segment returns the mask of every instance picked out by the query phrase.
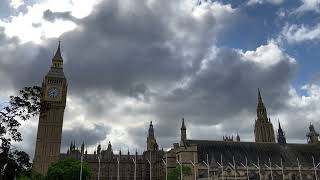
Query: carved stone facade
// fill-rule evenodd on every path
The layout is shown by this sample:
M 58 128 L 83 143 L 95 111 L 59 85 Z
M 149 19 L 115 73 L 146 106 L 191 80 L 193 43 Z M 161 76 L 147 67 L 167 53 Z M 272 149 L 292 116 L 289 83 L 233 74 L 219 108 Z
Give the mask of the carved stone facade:
M 275 142 L 275 137 L 272 122 L 271 124 L 270 118 L 268 118 L 267 112 L 261 97 L 260 90 L 258 90 L 258 97 L 257 114 L 257 118 L 255 122 L 255 127 L 254 131 L 255 135 L 255 141 L 258 142 Z
M 33 170 L 42 174 L 46 174 L 48 168 L 50 164 L 59 161 L 62 131 L 64 111 L 66 103 L 67 89 L 67 82 L 63 70 L 63 61 L 60 50 L 60 42 L 55 55 L 52 60 L 51 68 L 45 77 L 42 83 L 42 95 L 40 100 L 41 104 L 41 108 L 40 112 L 36 144 L 34 160 L 33 165 Z
M 33 169 L 40 173 L 45 174 L 50 164 L 56 162 L 60 159 L 71 157 L 80 160 L 82 153 L 85 160 L 89 165 L 93 173 L 92 179 L 108 180 L 112 179 L 129 180 L 134 179 L 134 175 L 139 180 L 161 180 L 165 179 L 166 169 L 164 163 L 166 160 L 168 170 L 178 166 L 177 161 L 191 168 L 193 174 L 190 176 L 185 176 L 183 180 L 190 180 L 195 178 L 199 180 L 204 179 L 218 180 L 231 179 L 250 179 L 254 180 L 281 179 L 293 179 L 314 180 L 316 176 L 320 177 L 319 171 L 315 167 L 320 161 L 320 151 L 319 134 L 311 123 L 307 135 L 308 144 L 291 144 L 286 142 L 285 134 L 279 123 L 279 127 L 277 135 L 278 144 L 275 141 L 275 136 L 272 124 L 266 110 L 259 89 L 258 96 L 257 117 L 254 132 L 256 142 L 240 142 L 240 136 L 237 134 L 235 142 L 231 136 L 224 137 L 222 141 L 204 140 L 196 140 L 188 139 L 187 134 L 187 130 L 184 119 L 182 121 L 180 143 L 174 143 L 172 148 L 166 152 L 158 149 L 154 128 L 152 122 L 150 123 L 147 140 L 147 150 L 140 155 L 128 153 L 124 155 L 121 151 L 117 154 L 114 154 L 111 143 L 109 142 L 106 149 L 102 149 L 100 144 L 92 155 L 84 150 L 84 143 L 81 147 L 81 151 L 75 147 L 75 143 L 71 143 L 67 153 L 60 155 L 60 150 L 63 120 L 64 111 L 66 103 L 67 89 L 67 82 L 63 72 L 63 61 L 61 55 L 59 42 L 58 50 L 53 58 L 50 70 L 44 79 L 42 85 L 41 109 L 39 121 Z
M 84 151 L 84 161 L 87 162 L 90 168 L 93 173 L 92 179 L 98 179 L 98 175 L 100 180 L 118 180 L 117 178 L 119 175 L 119 180 L 133 180 L 136 172 L 136 180 L 150 180 L 150 176 L 154 180 L 161 180 L 165 178 L 165 170 L 163 167 L 163 158 L 165 153 L 163 150 L 159 150 L 157 145 L 152 122 L 151 122 L 149 127 L 147 140 L 147 144 L 148 150 L 144 152 L 141 156 L 136 151 L 133 155 L 128 152 L 126 154 L 122 154 L 121 149 L 118 154 L 114 154 L 110 141 L 106 150 L 101 150 L 101 145 L 98 145 L 97 150 L 92 154 L 88 154 L 87 151 L 81 150 Z M 76 148 L 74 143 L 71 143 L 70 147 L 67 152 L 67 154 L 61 154 L 60 157 L 61 159 L 70 158 L 81 159 L 81 151 L 77 148 Z M 100 175 L 99 172 L 99 158 L 100 160 Z M 152 171 L 150 175 L 150 167 Z
M 284 175 L 285 180 L 300 180 L 300 173 L 303 180 L 315 180 L 315 173 L 317 173 L 317 177 L 320 178 L 320 172 L 314 170 L 313 160 L 317 165 L 320 161 L 320 144 L 287 144 L 284 146 L 277 143 L 265 143 L 226 141 L 194 140 L 186 140 L 184 144 L 179 145 L 179 147 L 173 148 L 169 151 L 168 156 L 170 159 L 168 167 L 172 168 L 176 166 L 175 160 L 179 160 L 185 166 L 189 166 L 192 171 L 192 176 L 184 176 L 183 180 L 194 180 L 194 174 L 198 180 L 202 179 L 207 180 L 209 175 L 210 180 L 240 179 L 243 180 L 260 180 L 260 175 L 262 180 L 272 180 L 271 175 L 274 180 L 282 180 Z M 196 164 L 194 167 L 192 163 Z

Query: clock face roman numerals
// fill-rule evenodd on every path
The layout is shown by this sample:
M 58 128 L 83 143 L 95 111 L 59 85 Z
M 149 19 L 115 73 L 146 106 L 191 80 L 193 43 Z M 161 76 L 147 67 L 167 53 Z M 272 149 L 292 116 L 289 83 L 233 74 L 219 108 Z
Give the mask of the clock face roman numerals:
M 47 92 L 47 96 L 51 98 L 55 98 L 60 96 L 60 89 L 57 87 L 49 87 Z

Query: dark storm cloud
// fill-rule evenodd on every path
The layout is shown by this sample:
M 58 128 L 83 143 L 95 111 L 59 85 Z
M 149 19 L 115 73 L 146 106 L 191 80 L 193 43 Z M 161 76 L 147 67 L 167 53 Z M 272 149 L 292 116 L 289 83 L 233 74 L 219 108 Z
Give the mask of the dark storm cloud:
M 110 132 L 111 128 L 106 126 L 102 124 L 94 124 L 92 129 L 89 127 L 84 125 L 80 125 L 76 126 L 71 129 L 67 129 L 63 130 L 63 132 L 62 136 L 63 136 L 61 148 L 64 149 L 69 147 L 71 142 L 76 142 L 76 147 L 80 147 L 83 142 L 84 142 L 86 146 L 89 146 L 94 145 L 104 140 Z
M 170 95 L 160 100 L 162 108 L 170 106 L 166 111 L 157 111 L 161 116 L 166 115 L 171 118 L 182 116 L 176 112 L 183 113 L 185 117 L 190 117 L 191 121 L 213 124 L 220 122 L 224 119 L 230 118 L 244 110 L 254 112 L 257 101 L 257 89 L 261 88 L 264 97 L 266 102 L 269 106 L 269 110 L 273 108 L 276 109 L 285 106 L 285 99 L 289 98 L 288 91 L 290 85 L 296 72 L 296 65 L 289 62 L 284 59 L 271 67 L 265 68 L 258 64 L 251 61 L 242 61 L 242 55 L 235 51 L 230 49 L 221 49 L 213 58 L 208 60 L 207 67 L 205 70 L 194 76 L 187 87 L 175 89 Z
M 68 11 L 66 12 L 53 12 L 49 9 L 47 9 L 47 10 L 43 12 L 43 19 L 44 19 L 51 22 L 55 22 L 57 20 L 67 20 L 71 21 L 76 22 L 79 20 L 70 14 L 72 13 Z
M 79 113 L 84 115 L 90 122 L 97 119 L 103 119 L 105 124 L 117 122 L 125 126 L 132 141 L 140 147 L 145 147 L 146 134 L 148 125 L 131 129 L 130 125 L 140 122 L 139 118 L 128 119 L 123 116 L 137 117 L 142 114 L 154 116 L 156 135 L 160 146 L 168 147 L 179 138 L 180 125 L 182 117 L 186 118 L 187 124 L 191 126 L 210 126 L 222 124 L 222 131 L 238 131 L 245 136 L 252 135 L 253 127 L 244 126 L 254 122 L 257 99 L 257 88 L 261 87 L 264 100 L 270 113 L 277 113 L 279 109 L 286 109 L 284 102 L 289 96 L 288 91 L 296 72 L 296 65 L 289 62 L 285 56 L 278 62 L 267 67 L 263 66 L 261 62 L 250 61 L 245 55 L 237 50 L 226 48 L 216 48 L 216 54 L 212 55 L 212 47 L 218 38 L 217 34 L 222 33 L 219 28 L 237 19 L 239 12 L 230 13 L 222 11 L 223 21 L 211 14 L 213 10 L 207 11 L 204 16 L 198 17 L 192 16 L 190 11 L 178 9 L 183 1 L 162 0 L 149 3 L 145 1 L 139 2 L 106 0 L 101 2 L 89 16 L 77 22 L 78 26 L 75 30 L 62 34 L 62 51 L 65 62 L 64 70 L 68 81 L 68 97 L 80 99 L 78 104 L 82 107 Z M 40 83 L 44 75 L 48 70 L 52 56 L 57 44 L 57 39 L 48 40 L 45 45 L 36 45 L 29 43 L 20 45 L 16 41 L 3 37 L 2 44 L 9 42 L 16 48 L 0 48 L 0 54 L 8 60 L 0 62 L 0 72 L 6 74 L 16 89 L 26 86 Z M 87 133 L 86 141 L 88 145 L 93 145 L 100 141 L 104 140 L 110 130 L 104 126 L 97 126 L 93 129 L 89 129 L 80 124 L 77 128 L 66 129 L 63 135 L 64 139 L 63 147 L 69 146 L 71 140 L 76 139 L 78 145 L 83 141 L 83 135 Z M 118 113 L 116 117 L 111 116 L 112 112 L 119 107 L 124 106 L 125 98 L 132 98 L 147 105 L 141 108 L 126 108 Z M 71 20 L 70 13 L 57 13 L 49 10 L 43 13 L 47 20 L 66 19 Z M 206 139 L 221 139 L 218 132 L 213 132 L 210 137 L 202 137 Z M 69 114 L 67 120 L 72 121 L 72 114 Z M 106 95 L 111 92 L 116 98 Z M 206 129 L 209 134 L 211 129 Z
M 192 77 L 190 81 L 186 87 L 174 89 L 168 96 L 164 96 L 157 98 L 153 113 L 158 117 L 159 126 L 171 126 L 181 119 L 182 116 L 186 118 L 186 122 L 193 126 L 204 125 L 215 125 L 222 124 L 222 131 L 227 134 L 238 132 L 244 136 L 253 136 L 253 129 L 254 119 L 256 118 L 255 111 L 257 103 L 257 89 L 261 88 L 264 101 L 270 115 L 278 113 L 280 109 L 287 109 L 286 101 L 289 97 L 288 91 L 296 72 L 296 64 L 292 63 L 285 57 L 280 61 L 270 67 L 266 68 L 252 61 L 243 61 L 244 56 L 237 51 L 230 49 L 220 49 L 212 59 L 207 59 L 206 69 Z M 170 134 L 177 132 L 178 129 L 165 128 L 160 130 Z M 215 137 L 202 137 L 212 139 Z M 305 137 L 300 133 L 301 138 Z

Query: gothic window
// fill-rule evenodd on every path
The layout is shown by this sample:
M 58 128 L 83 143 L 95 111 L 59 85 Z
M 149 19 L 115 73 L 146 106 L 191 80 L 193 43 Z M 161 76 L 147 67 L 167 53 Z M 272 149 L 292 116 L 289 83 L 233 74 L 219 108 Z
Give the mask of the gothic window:
M 291 180 L 296 180 L 296 175 L 294 173 L 291 177 Z

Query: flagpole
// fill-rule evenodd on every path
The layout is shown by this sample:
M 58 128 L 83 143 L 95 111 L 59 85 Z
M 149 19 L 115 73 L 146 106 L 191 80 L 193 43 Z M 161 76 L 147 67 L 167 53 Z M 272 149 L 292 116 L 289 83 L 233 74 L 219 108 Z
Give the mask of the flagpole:
M 184 179 L 183 178 L 182 166 L 181 161 L 180 163 L 178 159 L 177 162 L 180 166 L 180 180 Z
M 196 180 L 196 163 L 195 152 L 194 155 L 194 161 L 193 163 L 190 159 L 190 163 L 193 165 L 194 171 L 194 180 Z
M 315 163 L 314 156 L 312 156 L 313 163 L 315 176 L 316 178 L 316 180 L 318 180 L 316 167 Z
M 136 180 L 136 154 L 134 159 L 133 157 L 132 160 L 134 164 L 134 180 Z
M 98 180 L 100 180 L 100 168 L 101 154 L 101 145 L 99 144 L 97 149 L 98 157 Z
M 150 178 L 149 176 L 150 180 L 152 180 L 152 170 L 151 157 L 151 151 L 149 151 L 150 155 L 150 161 L 148 158 L 147 160 L 149 164 L 150 172 Z
M 283 180 L 285 180 L 284 170 L 282 158 L 281 159 L 281 168 L 282 172 Z
M 82 180 L 82 170 L 83 156 L 83 151 L 81 154 L 81 163 L 80 176 L 80 180 Z
M 261 177 L 261 170 L 259 157 L 258 156 L 258 160 L 259 174 L 259 179 L 262 180 Z
M 247 157 L 245 157 L 246 165 L 247 176 L 247 180 L 249 180 L 249 175 L 248 166 L 248 162 Z
M 271 174 L 271 180 L 273 180 L 273 175 L 272 166 L 270 158 L 269 159 L 269 166 Z
M 119 166 L 120 168 L 120 153 L 119 156 L 117 159 L 117 166 L 118 164 L 117 173 L 117 180 L 120 180 L 120 174 L 119 170 L 120 172 Z
M 165 179 L 167 180 L 168 176 L 167 169 L 167 152 L 166 155 L 166 160 L 165 162 L 162 158 L 162 160 L 165 166 L 165 170 L 166 176 L 165 174 L 166 178 Z
M 301 167 L 298 157 L 297 159 L 298 166 L 299 172 L 300 180 L 302 180 Z
M 222 179 L 224 179 L 224 173 L 223 160 L 222 153 L 221 155 L 221 160 L 222 174 Z
M 233 163 L 235 175 L 235 180 L 237 179 L 236 168 L 236 166 L 234 156 L 233 157 Z
M 207 155 L 207 164 L 204 160 L 203 163 L 207 166 L 208 170 L 208 180 L 209 180 L 210 176 L 210 168 L 208 158 L 208 153 Z

